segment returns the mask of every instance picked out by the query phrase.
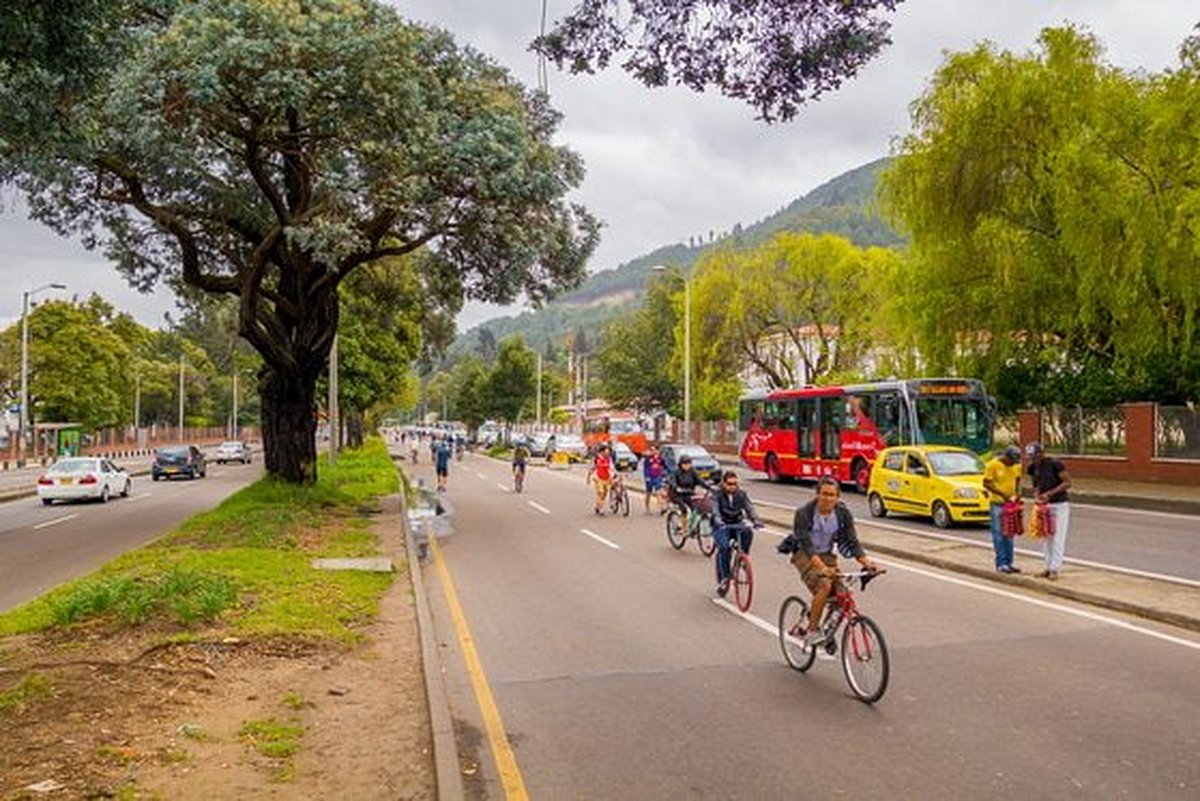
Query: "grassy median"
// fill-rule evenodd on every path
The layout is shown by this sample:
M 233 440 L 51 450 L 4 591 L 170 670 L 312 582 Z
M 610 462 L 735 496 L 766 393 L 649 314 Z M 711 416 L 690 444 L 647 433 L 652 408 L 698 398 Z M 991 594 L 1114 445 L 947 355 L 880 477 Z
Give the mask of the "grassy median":
M 202 636 L 307 636 L 352 643 L 357 640 L 356 625 L 375 616 L 379 599 L 393 579 L 390 574 L 316 570 L 310 565 L 313 558 L 370 556 L 378 554 L 377 538 L 370 532 L 370 516 L 377 511 L 379 497 L 398 491 L 400 480 L 381 440 L 374 439 L 359 450 L 344 452 L 333 465 L 322 465 L 316 485 L 299 487 L 264 479 L 237 492 L 215 508 L 194 517 L 148 546 L 122 555 L 91 574 L 0 616 L 0 636 L 93 626 L 109 630 L 147 626 L 179 640 Z

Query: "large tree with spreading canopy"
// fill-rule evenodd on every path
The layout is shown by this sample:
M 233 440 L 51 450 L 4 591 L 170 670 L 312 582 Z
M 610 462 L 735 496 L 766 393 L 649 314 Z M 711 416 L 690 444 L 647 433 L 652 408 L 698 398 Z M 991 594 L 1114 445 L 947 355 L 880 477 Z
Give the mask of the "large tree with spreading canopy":
M 238 330 L 265 362 L 259 382 L 267 470 L 290 482 L 315 479 L 315 389 L 339 323 L 339 287 L 358 267 L 423 249 L 439 290 L 504 303 L 523 293 L 535 302 L 578 281 L 597 240 L 597 224 L 585 210 L 563 199 L 583 178 L 578 157 L 551 142 L 559 118 L 542 96 L 523 89 L 503 70 L 442 32 L 409 23 L 375 0 L 206 0 L 129 3 L 78 2 L 87 29 L 59 31 L 89 46 L 83 62 L 59 57 L 51 45 L 58 23 L 37 14 L 36 4 L 18 3 L 0 22 L 40 47 L 0 49 L 0 104 L 23 112 L 0 122 L 0 177 L 25 191 L 34 216 L 63 233 L 79 232 L 106 252 L 133 284 L 148 287 L 161 278 L 239 300 Z
M 699 92 L 711 88 L 752 105 L 764 121 L 789 120 L 807 103 L 838 87 L 889 43 L 887 16 L 902 0 L 630 0 L 580 0 L 572 11 L 536 40 L 533 48 L 572 72 L 590 72 L 607 67 L 614 57 L 629 52 L 621 67 L 649 87 L 661 87 L 675 81 Z

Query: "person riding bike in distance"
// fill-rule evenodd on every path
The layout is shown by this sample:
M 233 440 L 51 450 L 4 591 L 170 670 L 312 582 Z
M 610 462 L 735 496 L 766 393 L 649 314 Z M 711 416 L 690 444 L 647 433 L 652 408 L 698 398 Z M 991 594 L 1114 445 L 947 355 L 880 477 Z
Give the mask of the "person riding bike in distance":
M 522 487 L 525 477 L 527 463 L 530 457 L 530 452 L 524 443 L 519 443 L 513 448 L 512 459 L 512 470 L 515 481 Z
M 697 488 L 713 489 L 710 485 L 694 471 L 691 456 L 684 454 L 679 457 L 677 469 L 670 477 L 668 481 L 668 492 L 670 500 L 687 510 L 695 511 L 695 500 L 694 495 Z
M 605 502 L 615 469 L 609 448 L 606 444 L 601 444 L 598 449 L 588 473 L 588 479 L 593 485 L 595 493 L 595 500 L 594 513 L 599 516 L 603 516 L 603 503 Z
M 736 472 L 729 470 L 724 473 L 716 499 L 717 526 L 714 536 L 717 546 L 717 594 L 723 598 L 728 592 L 730 580 L 731 535 L 737 535 L 742 553 L 749 554 L 753 539 L 753 530 L 745 523 L 748 518 L 753 524 L 753 528 L 761 528 L 763 524 L 744 489 L 739 488 Z
M 856 559 L 865 570 L 874 573 L 880 570 L 867 555 L 857 538 L 853 514 L 840 500 L 840 484 L 832 476 L 822 476 L 817 483 L 817 498 L 796 509 L 792 532 L 777 546 L 780 553 L 791 554 L 791 561 L 800 573 L 802 580 L 813 595 L 804 645 L 811 648 L 823 644 L 825 636 L 820 627 L 822 613 L 837 579 L 837 557 L 834 548 L 845 557 Z

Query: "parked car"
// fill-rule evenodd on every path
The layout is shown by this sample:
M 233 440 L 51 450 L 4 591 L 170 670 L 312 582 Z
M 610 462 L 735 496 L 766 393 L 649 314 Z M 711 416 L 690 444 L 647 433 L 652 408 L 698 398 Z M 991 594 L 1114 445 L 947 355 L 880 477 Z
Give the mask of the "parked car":
M 548 448 L 554 436 L 551 432 L 536 432 L 531 435 L 528 446 L 531 456 L 538 457 L 544 457 L 548 455 Z
M 205 456 L 195 445 L 186 446 L 173 446 L 161 448 L 157 451 L 152 466 L 151 474 L 154 481 L 164 478 L 168 479 L 177 476 L 186 476 L 191 479 L 206 477 L 206 467 Z
M 37 492 L 43 504 L 49 505 L 56 500 L 97 499 L 103 503 L 116 494 L 126 498 L 131 490 L 131 479 L 127 472 L 106 459 L 93 457 L 71 457 L 55 462 L 37 481 Z
M 252 462 L 251 450 L 248 444 L 236 441 L 228 441 L 222 443 L 218 448 L 216 453 L 214 459 L 218 464 L 224 464 L 231 461 L 236 461 L 243 464 L 248 464 Z
M 938 528 L 947 528 L 956 523 L 969 522 L 988 522 L 990 513 L 987 494 L 983 488 L 984 464 L 974 452 L 963 448 L 948 446 L 904 446 L 884 449 L 877 457 L 872 469 L 868 490 L 868 504 L 872 516 L 883 517 L 890 512 L 929 516 Z
M 588 449 L 581 436 L 569 433 L 555 434 L 550 452 L 565 452 L 572 462 L 585 462 L 588 458 Z
M 637 469 L 638 463 L 638 458 L 628 444 L 618 441 L 612 445 L 614 463 L 618 471 L 632 471 Z
M 668 443 L 661 446 L 660 452 L 669 475 L 677 469 L 679 457 L 686 453 L 692 458 L 693 467 L 700 477 L 709 482 L 714 482 L 719 478 L 721 469 L 717 459 L 701 445 Z

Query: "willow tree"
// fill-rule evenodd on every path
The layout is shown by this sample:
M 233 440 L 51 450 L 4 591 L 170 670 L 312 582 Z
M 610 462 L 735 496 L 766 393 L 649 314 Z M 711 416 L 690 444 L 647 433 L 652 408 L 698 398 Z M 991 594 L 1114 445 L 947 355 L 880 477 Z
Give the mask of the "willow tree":
M 986 45 L 949 56 L 913 109 L 913 128 L 883 179 L 883 198 L 897 225 L 911 235 L 911 254 L 897 307 L 931 369 L 957 369 L 986 377 L 1009 407 L 1028 402 L 1103 404 L 1134 398 L 1186 399 L 1200 394 L 1200 161 L 1200 47 L 1194 38 L 1183 46 L 1179 68 L 1160 74 L 1122 71 L 1105 63 L 1099 41 L 1078 29 L 1043 30 L 1035 51 L 1018 55 Z
M 287 482 L 309 482 L 315 478 L 315 388 L 338 326 L 340 284 L 362 265 L 425 248 L 444 279 L 438 290 L 504 303 L 523 292 L 535 301 L 579 280 L 597 237 L 596 222 L 563 197 L 583 179 L 581 161 L 551 141 L 558 119 L 541 95 L 527 92 L 492 62 L 441 32 L 409 23 L 375 0 L 163 0 L 129 6 L 124 25 L 113 25 L 111 15 L 93 33 L 108 43 L 88 80 L 52 80 L 41 64 L 25 65 L 9 50 L 0 77 L 0 99 L 6 108 L 45 110 L 40 92 L 54 92 L 52 115 L 0 122 L 0 176 L 25 190 L 35 216 L 64 233 L 81 229 L 135 284 L 145 287 L 162 278 L 239 299 L 239 333 L 262 355 L 260 386 L 266 469 Z

